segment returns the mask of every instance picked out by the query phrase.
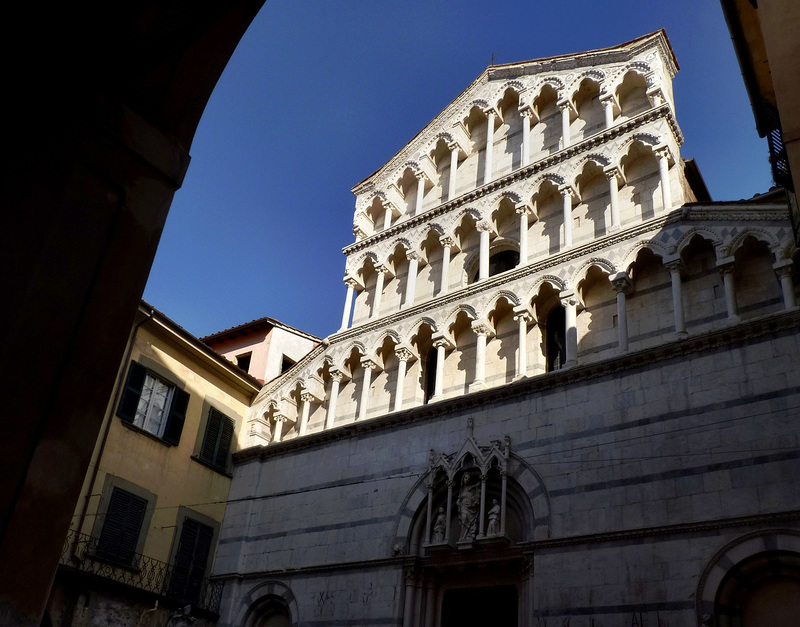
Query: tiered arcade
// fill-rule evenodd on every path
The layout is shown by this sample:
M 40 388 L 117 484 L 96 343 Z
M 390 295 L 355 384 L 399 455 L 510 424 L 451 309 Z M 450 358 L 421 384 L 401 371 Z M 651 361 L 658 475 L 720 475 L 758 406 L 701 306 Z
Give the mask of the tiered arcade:
M 386 414 L 673 341 L 747 318 L 796 307 L 797 271 L 782 198 L 768 196 L 746 203 L 711 203 L 695 167 L 680 159 L 682 136 L 675 119 L 671 81 L 678 69 L 663 31 L 614 48 L 488 68 L 464 92 L 380 170 L 355 187 L 354 243 L 346 247 L 346 296 L 340 329 L 290 371 L 264 387 L 250 413 L 250 444 L 266 444 Z

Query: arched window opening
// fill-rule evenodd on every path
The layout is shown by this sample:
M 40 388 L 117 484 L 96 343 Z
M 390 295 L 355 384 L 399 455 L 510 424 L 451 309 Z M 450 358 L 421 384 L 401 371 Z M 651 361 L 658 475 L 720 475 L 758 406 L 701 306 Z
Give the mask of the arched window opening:
M 244 623 L 245 627 L 291 627 L 292 623 L 291 612 L 289 605 L 283 597 L 275 594 L 268 594 L 257 601 L 249 611 Z
M 490 277 L 515 268 L 519 265 L 519 252 L 515 250 L 504 250 L 492 254 L 489 259 L 489 275 Z M 470 283 L 474 283 L 478 280 L 479 272 L 479 267 L 476 267 L 473 272 Z
M 546 347 L 547 353 L 546 357 L 547 373 L 561 369 L 564 365 L 566 361 L 566 327 L 565 310 L 560 304 L 552 309 L 547 318 L 546 327 Z
M 423 402 L 426 404 L 430 401 L 434 394 L 435 390 L 435 384 L 438 359 L 438 350 L 432 346 L 428 353 L 423 366 L 424 371 L 423 375 L 424 379 L 424 390 L 423 388 L 424 398 Z

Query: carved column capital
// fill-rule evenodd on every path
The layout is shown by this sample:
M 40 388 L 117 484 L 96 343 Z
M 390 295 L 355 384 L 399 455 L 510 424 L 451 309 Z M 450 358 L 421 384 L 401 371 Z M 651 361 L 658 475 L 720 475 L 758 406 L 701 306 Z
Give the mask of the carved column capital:
M 443 248 L 445 247 L 449 248 L 453 248 L 455 245 L 455 239 L 451 236 L 442 236 L 438 239 Z
M 305 391 L 300 393 L 300 400 L 305 403 L 307 403 L 311 401 L 315 398 L 313 394 Z
M 653 148 L 653 152 L 657 158 L 662 159 L 666 159 L 668 163 L 673 160 L 671 152 L 668 146 L 664 145 L 660 145 Z
M 368 370 L 375 371 L 381 368 L 379 365 L 372 357 L 362 357 L 360 361 L 361 366 L 365 369 L 370 369 Z
M 336 381 L 337 383 L 341 383 L 346 377 L 345 373 L 338 369 L 330 369 L 329 373 L 332 380 Z
M 351 288 L 357 291 L 363 289 L 363 285 L 353 276 L 345 276 L 343 280 L 346 286 Z
M 400 361 L 407 362 L 413 359 L 414 355 L 410 349 L 403 347 L 399 347 L 395 349 L 395 354 L 396 358 Z
M 471 323 L 471 327 L 473 331 L 476 335 L 490 337 L 494 335 L 494 330 L 488 322 L 483 320 L 476 320 Z
M 614 291 L 619 293 L 630 294 L 633 290 L 632 282 L 626 272 L 619 272 L 609 276 L 609 280 Z
M 735 261 L 734 257 L 725 257 L 717 260 L 716 265 L 721 275 L 732 273 L 735 271 Z
M 578 298 L 574 291 L 570 290 L 566 290 L 559 293 L 559 298 L 561 303 L 563 307 L 572 306 L 578 306 L 579 302 Z
M 625 182 L 625 180 L 622 171 L 616 166 L 608 166 L 603 169 L 603 172 L 606 178 L 610 181 L 615 179 L 619 182 Z
M 787 276 L 791 276 L 794 270 L 794 262 L 790 259 L 782 259 L 773 264 L 773 268 L 776 274 L 779 279 Z
M 515 206 L 515 213 L 519 215 L 529 215 L 533 213 L 532 208 L 528 203 L 521 203 Z
M 539 121 L 539 117 L 530 105 L 523 105 L 518 108 L 518 110 L 521 116 L 532 120 L 537 122 Z
M 569 198 L 573 200 L 579 197 L 578 196 L 574 188 L 570 185 L 563 185 L 558 188 L 558 192 L 561 194 L 562 198 Z
M 485 220 L 481 220 L 476 223 L 476 229 L 480 232 L 491 232 L 494 230 L 490 222 Z
M 682 275 L 687 271 L 682 259 L 678 258 L 667 261 L 663 264 L 665 268 L 672 273 L 677 271 L 677 272 Z

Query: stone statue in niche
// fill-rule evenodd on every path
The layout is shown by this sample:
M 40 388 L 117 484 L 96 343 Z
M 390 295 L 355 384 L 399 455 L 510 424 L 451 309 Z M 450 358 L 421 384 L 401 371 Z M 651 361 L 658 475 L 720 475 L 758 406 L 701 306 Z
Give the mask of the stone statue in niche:
M 476 532 L 476 527 L 480 505 L 480 485 L 474 481 L 472 475 L 465 473 L 463 477 L 458 497 L 456 502 L 458 507 L 460 527 L 460 541 L 470 540 L 474 539 Z
M 498 503 L 497 499 L 492 499 L 492 506 L 488 512 L 488 522 L 486 536 L 494 536 L 500 534 L 499 519 L 501 506 Z
M 445 514 L 444 507 L 440 506 L 434 522 L 432 542 L 436 544 L 445 542 L 447 522 L 447 518 Z

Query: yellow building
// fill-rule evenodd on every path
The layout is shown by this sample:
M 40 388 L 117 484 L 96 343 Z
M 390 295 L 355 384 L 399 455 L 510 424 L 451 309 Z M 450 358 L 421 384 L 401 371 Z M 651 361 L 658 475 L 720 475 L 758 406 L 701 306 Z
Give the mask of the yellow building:
M 244 417 L 261 384 L 145 302 L 141 304 L 120 371 L 115 393 L 109 403 L 103 425 L 65 543 L 46 618 L 60 625 L 114 624 L 125 625 L 163 624 L 177 608 L 191 603 L 194 615 L 214 622 L 222 587 L 210 580 L 218 533 L 225 511 L 231 480 L 231 452 L 237 449 Z

